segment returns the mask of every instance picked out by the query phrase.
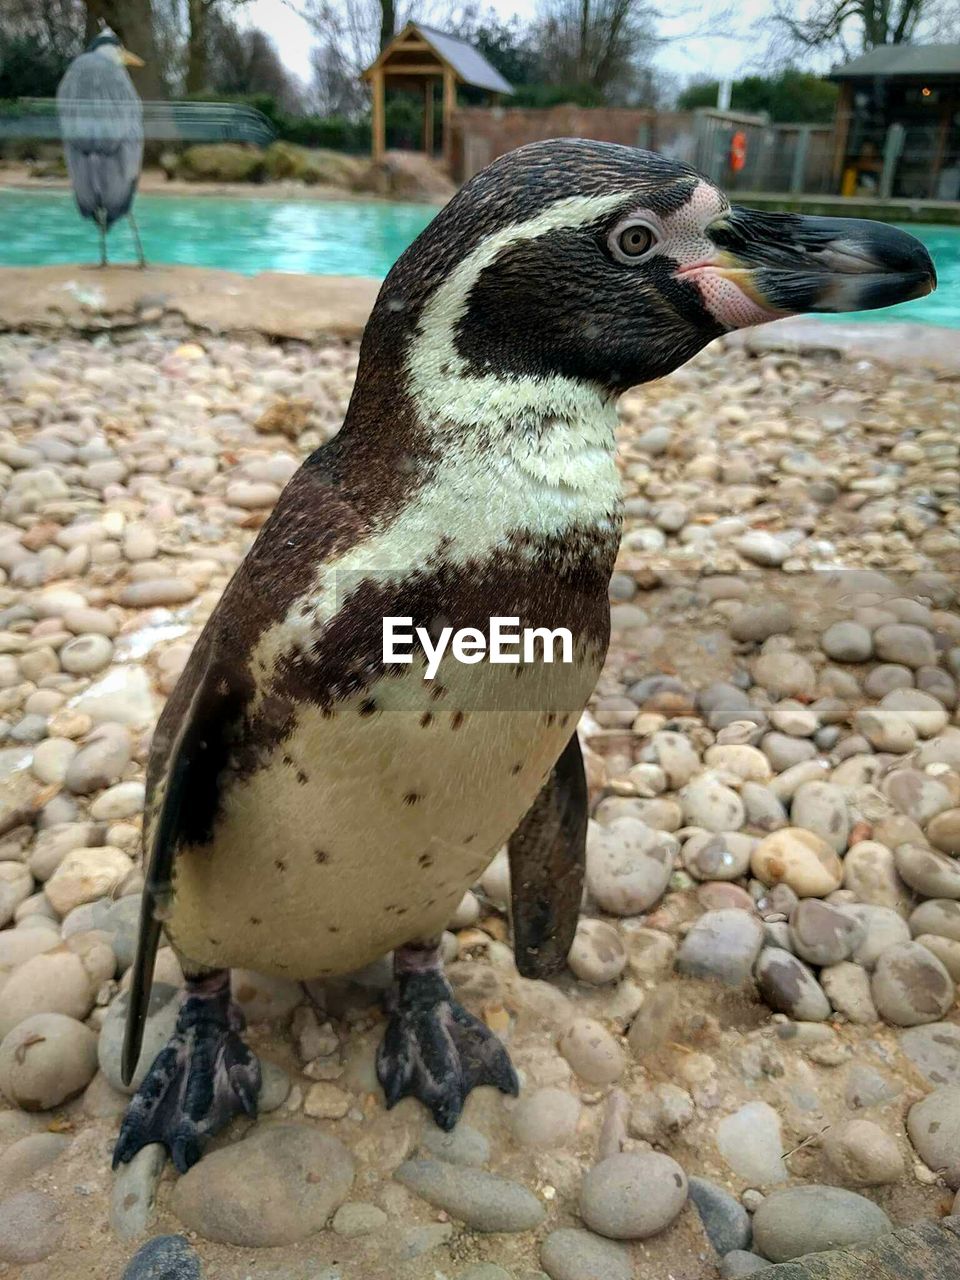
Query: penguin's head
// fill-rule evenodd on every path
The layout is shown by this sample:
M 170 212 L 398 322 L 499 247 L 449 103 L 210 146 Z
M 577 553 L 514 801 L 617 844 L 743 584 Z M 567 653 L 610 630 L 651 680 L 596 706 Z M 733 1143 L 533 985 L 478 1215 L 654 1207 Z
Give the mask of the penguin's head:
M 416 353 L 420 375 L 521 379 L 571 378 L 615 392 L 670 372 L 723 332 L 793 314 L 881 307 L 930 293 L 937 279 L 926 248 L 911 235 L 878 222 L 763 212 L 733 206 L 712 182 L 686 165 L 646 151 L 577 138 L 534 143 L 502 156 L 466 184 L 401 259 L 385 283 L 378 310 L 391 315 Z

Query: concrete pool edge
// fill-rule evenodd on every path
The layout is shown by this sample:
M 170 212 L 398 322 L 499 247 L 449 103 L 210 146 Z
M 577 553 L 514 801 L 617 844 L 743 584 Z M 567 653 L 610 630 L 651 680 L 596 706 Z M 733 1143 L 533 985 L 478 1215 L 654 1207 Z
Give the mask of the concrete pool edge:
M 197 334 L 238 335 L 258 334 L 272 340 L 318 341 L 325 338 L 356 339 L 361 335 L 382 281 L 364 277 L 315 276 L 272 272 L 249 275 L 202 267 L 151 267 L 145 273 L 127 265 L 98 270 L 85 264 L 36 267 L 0 267 L 0 332 L 96 333 L 161 324 L 178 324 Z M 805 316 L 730 335 L 721 341 L 756 352 L 783 351 L 799 354 L 824 352 L 898 366 L 925 367 L 946 375 L 960 375 L 960 346 L 956 330 L 918 323 L 862 324 L 829 323 Z

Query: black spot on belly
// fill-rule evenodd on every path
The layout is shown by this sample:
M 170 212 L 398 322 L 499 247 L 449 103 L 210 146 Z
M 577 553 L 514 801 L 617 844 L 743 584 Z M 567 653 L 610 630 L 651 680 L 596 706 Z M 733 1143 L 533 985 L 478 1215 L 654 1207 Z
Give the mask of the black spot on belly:
M 456 731 L 464 723 L 465 716 L 463 712 L 458 710 L 451 715 L 451 728 Z
M 521 772 L 523 767 L 522 762 L 519 762 L 514 764 L 511 768 L 511 774 L 516 775 Z
M 293 766 L 294 762 L 293 758 L 288 754 L 284 754 L 282 757 L 282 762 L 287 766 Z
M 251 924 L 255 925 L 259 925 L 262 923 L 262 919 L 260 917 L 252 916 L 249 918 Z
M 425 902 L 425 907 L 429 908 L 436 904 L 436 898 L 430 898 Z
M 287 864 L 285 860 L 281 858 L 274 859 L 274 866 L 278 871 L 283 872 L 287 869 Z
M 403 798 L 405 804 L 409 806 L 414 806 L 423 798 L 421 794 L 413 791 L 412 791 L 405 794 Z
M 309 779 L 307 774 L 302 770 L 298 770 L 297 775 L 297 779 L 299 784 L 304 785 L 308 783 Z
M 215 946 L 219 946 L 222 940 L 212 937 L 213 936 L 208 936 L 208 940 L 210 944 Z
M 314 851 L 314 859 L 317 864 L 320 865 L 326 864 L 330 859 L 330 855 L 326 851 L 318 849 Z
M 548 712 L 543 716 L 544 722 L 548 725 L 552 725 L 557 718 L 555 712 Z
M 434 862 L 433 856 L 427 853 L 419 855 L 418 862 L 419 866 L 425 869 L 431 867 Z
M 434 717 L 430 711 L 423 713 L 420 719 L 420 723 L 421 727 L 428 727 L 430 723 L 432 723 Z
M 374 698 L 363 699 L 359 707 L 359 714 L 364 717 L 375 714 L 378 709 L 376 701 Z
M 433 700 L 438 700 L 445 696 L 446 692 L 445 686 L 438 684 L 431 689 L 431 696 Z
M 477 833 L 474 832 L 464 837 L 464 844 L 468 844 L 472 842 L 476 839 Z
M 329 925 L 328 928 L 328 932 L 332 934 L 337 934 L 341 931 L 339 926 Z

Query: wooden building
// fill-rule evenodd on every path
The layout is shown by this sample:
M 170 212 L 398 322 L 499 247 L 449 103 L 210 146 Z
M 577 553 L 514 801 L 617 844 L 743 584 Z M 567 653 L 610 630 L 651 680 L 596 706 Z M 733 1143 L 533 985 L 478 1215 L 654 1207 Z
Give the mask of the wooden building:
M 386 146 L 385 111 L 385 90 L 389 80 L 408 88 L 422 87 L 424 99 L 423 150 L 430 156 L 434 150 L 434 90 L 437 83 L 442 83 L 442 140 L 444 157 L 449 165 L 452 152 L 452 118 L 456 105 L 456 88 L 461 84 L 485 90 L 494 102 L 502 95 L 512 95 L 513 88 L 477 49 L 464 40 L 416 22 L 409 22 L 381 51 L 378 57 L 362 74 L 370 82 L 372 91 L 372 154 L 375 161 L 382 160 Z
M 878 47 L 847 64 L 833 69 L 829 78 L 840 84 L 834 156 L 834 180 L 842 194 L 917 199 L 960 200 L 960 44 L 892 45 Z

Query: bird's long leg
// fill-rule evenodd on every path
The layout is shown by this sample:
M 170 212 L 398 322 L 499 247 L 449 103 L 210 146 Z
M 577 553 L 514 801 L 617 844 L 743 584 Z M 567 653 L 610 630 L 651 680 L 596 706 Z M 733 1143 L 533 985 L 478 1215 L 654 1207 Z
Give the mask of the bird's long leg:
M 138 266 L 142 269 L 146 268 L 146 262 L 138 227 L 133 214 L 132 210 L 128 213 L 128 217 L 135 242 L 138 259 Z
M 414 1096 L 426 1105 L 438 1126 L 449 1132 L 457 1123 L 470 1090 L 480 1085 L 492 1085 L 515 1097 L 519 1090 L 518 1080 L 506 1050 L 494 1034 L 456 1001 L 444 974 L 437 940 L 406 945 L 395 952 L 396 990 L 387 1029 L 377 1057 L 377 1072 L 389 1109 L 405 1096 Z
M 100 268 L 108 266 L 107 253 L 105 216 L 101 210 L 96 219 L 99 231 L 100 243 Z
M 261 1079 L 260 1063 L 238 1034 L 243 1027 L 243 1016 L 230 999 L 230 970 L 195 968 L 189 973 L 174 1034 L 155 1059 L 132 1100 L 123 1121 L 113 1155 L 113 1166 L 130 1161 L 142 1147 L 155 1142 L 165 1146 L 178 1170 L 183 1173 L 200 1159 L 206 1140 L 223 1128 L 235 1114 L 256 1115 Z

